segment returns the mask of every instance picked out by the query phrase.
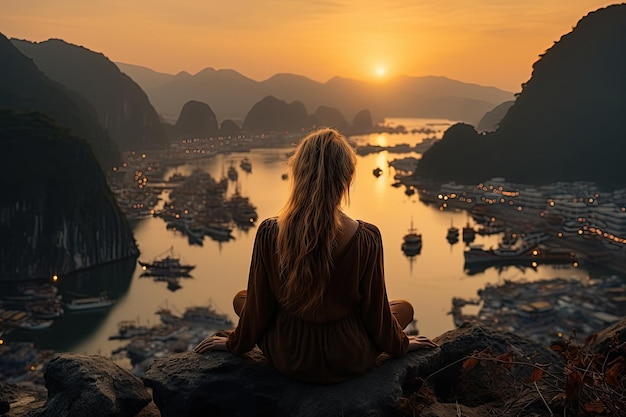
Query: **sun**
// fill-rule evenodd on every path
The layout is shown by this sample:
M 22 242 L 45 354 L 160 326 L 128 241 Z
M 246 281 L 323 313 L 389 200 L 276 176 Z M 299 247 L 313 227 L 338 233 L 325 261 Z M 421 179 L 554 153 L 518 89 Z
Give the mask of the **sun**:
M 380 66 L 375 69 L 375 73 L 378 77 L 382 77 L 386 75 L 386 69 L 383 67 Z

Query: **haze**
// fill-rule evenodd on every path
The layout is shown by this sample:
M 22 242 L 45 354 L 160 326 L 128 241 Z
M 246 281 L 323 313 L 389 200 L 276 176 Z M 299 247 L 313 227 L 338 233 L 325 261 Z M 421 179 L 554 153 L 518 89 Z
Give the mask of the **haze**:
M 439 75 L 467 82 L 496 87 L 515 92 L 530 78 L 533 64 L 539 56 L 589 12 L 614 3 L 609 1 L 533 0 L 514 2 L 507 0 L 391 0 L 387 1 L 317 0 L 232 0 L 226 1 L 180 0 L 175 2 L 162 0 L 93 0 L 4 0 L 0 27 L 5 36 L 36 41 L 58 38 L 104 54 L 113 61 L 145 66 L 160 72 L 177 73 L 183 70 L 193 74 L 206 67 L 233 69 L 253 79 L 263 80 L 277 73 L 295 73 L 323 82 L 334 76 L 383 81 L 402 75 L 418 76 Z

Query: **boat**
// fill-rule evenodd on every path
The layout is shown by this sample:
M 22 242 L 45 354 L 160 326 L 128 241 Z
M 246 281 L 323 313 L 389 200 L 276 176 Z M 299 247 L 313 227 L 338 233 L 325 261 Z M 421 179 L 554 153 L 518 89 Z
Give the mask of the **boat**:
M 110 340 L 118 339 L 120 340 L 129 339 L 133 338 L 137 336 L 145 336 L 151 334 L 152 330 L 146 326 L 136 324 L 136 322 L 132 320 L 125 320 L 118 323 L 118 333 L 109 337 Z
M 550 239 L 550 235 L 544 231 L 540 230 L 533 230 L 526 233 L 522 236 L 523 239 L 529 242 L 531 242 L 540 243 Z
M 411 225 L 409 229 L 407 234 L 403 236 L 402 250 L 406 256 L 415 256 L 421 252 L 422 242 L 422 234 L 417 232 L 413 225 L 413 220 L 411 220 Z
M 16 327 L 27 330 L 39 330 L 49 328 L 53 324 L 53 320 L 32 319 L 28 319 L 19 323 Z
M 452 222 L 451 221 L 451 225 L 448 229 L 446 238 L 450 243 L 454 243 L 458 242 L 459 238 L 459 229 L 452 224 Z
M 473 228 L 474 227 L 470 226 L 469 221 L 468 221 L 462 230 L 462 240 L 467 243 L 473 242 L 475 238 L 476 232 Z
M 183 314 L 183 320 L 190 322 L 199 322 L 205 324 L 209 324 L 229 327 L 233 325 L 233 324 L 226 314 L 217 312 L 210 304 L 207 306 L 198 306 L 188 307 Z
M 28 312 L 36 319 L 52 319 L 60 317 L 64 312 L 63 308 L 57 300 L 51 301 L 37 301 L 29 302 L 25 303 L 25 307 Z
M 477 233 L 481 235 L 486 235 L 497 234 L 502 232 L 505 230 L 505 226 L 503 222 L 501 221 L 494 220 L 490 220 L 478 230 Z
M 240 163 L 240 168 L 246 172 L 250 173 L 252 170 L 252 166 L 250 160 L 246 157 L 244 157 Z
M 219 313 L 210 302 L 208 306 L 197 306 L 187 307 L 182 316 L 175 315 L 168 307 L 162 307 L 157 310 L 156 314 L 160 316 L 161 321 L 166 324 L 171 324 L 185 322 L 193 324 L 214 325 L 226 327 L 232 327 L 233 323 L 225 313 Z
M 373 175 L 376 177 L 378 177 L 382 175 L 383 171 L 380 167 L 376 167 L 373 171 Z
M 54 298 L 58 293 L 57 287 L 47 283 L 24 283 L 17 286 L 19 293 L 25 296 L 31 296 L 35 298 Z
M 231 164 L 227 172 L 227 177 L 232 181 L 236 181 L 238 178 L 238 173 L 236 169 L 233 164 L 233 161 L 231 161 Z
M 228 227 L 218 224 L 212 223 L 204 226 L 204 230 L 207 235 L 218 240 L 222 239 L 227 240 L 231 238 L 232 229 Z
M 173 246 L 168 251 L 166 256 L 162 258 L 153 260 L 152 262 L 146 262 L 138 261 L 144 271 L 144 275 L 153 275 L 162 276 L 166 275 L 175 276 L 187 276 L 195 267 L 195 265 L 188 265 L 182 264 L 179 258 L 174 255 Z
M 115 302 L 105 295 L 102 295 L 97 297 L 87 297 L 73 298 L 69 301 L 63 304 L 66 309 L 74 311 L 89 310 L 100 309 L 104 308 L 109 307 Z

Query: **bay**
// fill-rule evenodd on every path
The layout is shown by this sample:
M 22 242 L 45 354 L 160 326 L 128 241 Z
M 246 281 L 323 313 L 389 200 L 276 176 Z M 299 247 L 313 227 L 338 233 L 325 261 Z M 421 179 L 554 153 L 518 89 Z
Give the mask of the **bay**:
M 545 266 L 523 271 L 514 267 L 506 268 L 501 271 L 491 268 L 480 274 L 469 275 L 464 272 L 463 243 L 449 244 L 446 238 L 447 228 L 452 224 L 460 228 L 469 220 L 466 211 L 441 210 L 436 207 L 422 203 L 417 194 L 407 196 L 402 187 L 392 187 L 396 170 L 387 164 L 394 159 L 420 155 L 414 152 L 402 154 L 384 151 L 358 157 L 356 178 L 350 194 L 350 205 L 344 209 L 352 217 L 378 225 L 383 237 L 387 291 L 390 299 L 405 298 L 413 304 L 420 334 L 435 337 L 455 327 L 449 313 L 452 297 L 475 297 L 479 288 L 506 280 L 531 280 L 556 277 L 584 277 L 588 272 L 580 268 Z M 143 271 L 132 260 L 61 278 L 58 285 L 63 293 L 94 294 L 104 290 L 117 301 L 109 310 L 77 314 L 67 314 L 57 320 L 49 329 L 11 334 L 11 338 L 34 341 L 42 348 L 108 356 L 127 342 L 108 339 L 117 332 L 118 322 L 129 320 L 150 325 L 158 323 L 160 318 L 154 312 L 165 306 L 181 314 L 186 307 L 211 304 L 237 321 L 231 305 L 233 295 L 247 284 L 248 270 L 256 228 L 233 230 L 235 239 L 227 242 L 218 242 L 205 237 L 203 246 L 190 245 L 186 236 L 168 229 L 162 218 L 150 218 L 131 222 L 141 253 L 139 260 L 150 261 L 173 246 L 183 262 L 196 265 L 191 278 L 181 280 L 181 289 L 171 292 L 164 283 L 140 276 Z M 259 220 L 276 215 L 284 203 L 289 190 L 289 182 L 280 177 L 287 172 L 287 154 L 293 147 L 253 149 L 249 152 L 222 154 L 194 163 L 173 168 L 164 174 L 166 179 L 175 172 L 187 174 L 198 168 L 210 173 L 216 179 L 220 178 L 231 163 L 235 166 L 246 156 L 252 163 L 252 173 L 239 170 L 238 183 L 230 182 L 227 193 L 232 195 L 236 187 L 257 207 Z M 384 122 L 391 126 L 404 125 L 413 134 L 372 134 L 350 138 L 360 145 L 369 144 L 388 146 L 404 143 L 414 146 L 427 137 L 440 136 L 453 122 L 444 120 L 388 118 Z M 412 221 L 424 238 L 421 254 L 408 259 L 401 250 L 402 239 Z M 477 236 L 475 243 L 483 243 L 486 247 L 498 245 L 499 236 Z M 382 168 L 382 175 L 375 177 L 372 172 L 377 167 Z

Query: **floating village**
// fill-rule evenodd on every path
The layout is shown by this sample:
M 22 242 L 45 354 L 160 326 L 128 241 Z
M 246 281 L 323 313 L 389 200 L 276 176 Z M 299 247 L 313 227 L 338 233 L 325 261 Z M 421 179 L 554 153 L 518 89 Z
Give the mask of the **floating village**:
M 453 297 L 449 314 L 457 327 L 466 321 L 480 321 L 501 330 L 512 331 L 543 343 L 575 333 L 579 340 L 616 322 L 626 315 L 626 190 L 601 191 L 591 182 L 559 183 L 538 187 L 510 183 L 501 177 L 473 185 L 426 182 L 412 174 L 419 159 L 411 157 L 391 160 L 387 164 L 396 171 L 393 187 L 403 187 L 407 195 L 417 194 L 421 203 L 435 206 L 442 210 L 459 210 L 467 213 L 467 223 L 461 227 L 451 225 L 441 239 L 464 245 L 464 267 L 467 274 L 476 274 L 488 268 L 518 267 L 523 270 L 547 263 L 584 267 L 603 266 L 607 275 L 595 279 L 559 278 L 530 281 L 518 280 L 484 287 L 472 298 Z M 236 146 L 226 141 L 196 140 L 177 145 L 170 151 L 153 156 L 145 153 L 130 153 L 123 165 L 112 169 L 108 181 L 121 209 L 129 219 L 156 217 L 162 219 L 165 227 L 184 234 L 192 245 L 202 245 L 205 238 L 221 241 L 233 240 L 232 229 L 254 227 L 258 217 L 256 208 L 238 188 L 227 198 L 225 192 L 229 181 L 237 183 L 238 171 L 253 172 L 249 159 L 232 160 L 218 179 L 198 169 L 187 176 L 177 173 L 163 179 L 164 168 L 213 155 L 217 152 L 249 149 L 255 142 L 238 141 Z M 16 329 L 29 330 L 46 329 L 58 317 L 78 311 L 105 309 L 116 303 L 106 295 L 68 297 L 59 293 L 53 282 L 20 283 L 2 292 L 0 299 L 0 373 L 5 381 L 42 383 L 42 366 L 54 352 L 39 349 L 31 342 L 4 344 L 4 336 Z M 113 358 L 128 360 L 133 373 L 140 376 L 156 358 L 192 349 L 200 340 L 215 331 L 233 327 L 229 317 L 209 305 L 186 308 L 182 313 L 166 306 L 155 312 L 162 322 L 153 326 L 142 325 L 130 319 L 118 323 L 118 332 L 109 337 L 128 342 L 113 353 Z M 183 263 L 173 247 L 153 260 L 139 259 L 142 276 L 166 283 L 172 292 L 180 288 L 179 280 L 189 277 L 195 266 Z M 399 246 L 407 258 L 420 256 L 423 238 L 413 221 Z M 499 237 L 498 246 L 488 248 L 474 242 L 476 235 L 495 235 Z M 434 137 L 417 149 L 399 145 L 398 152 L 423 152 L 435 142 Z M 380 147 L 368 145 L 356 149 L 361 154 L 381 151 Z M 372 167 L 373 176 L 380 176 L 382 167 Z M 285 145 L 284 138 L 265 142 Z

